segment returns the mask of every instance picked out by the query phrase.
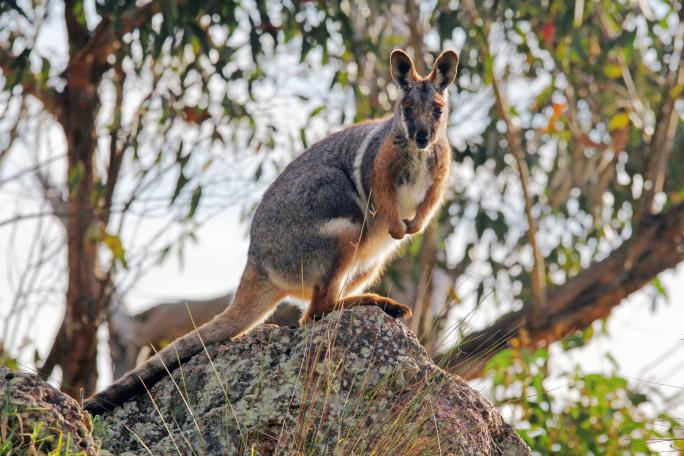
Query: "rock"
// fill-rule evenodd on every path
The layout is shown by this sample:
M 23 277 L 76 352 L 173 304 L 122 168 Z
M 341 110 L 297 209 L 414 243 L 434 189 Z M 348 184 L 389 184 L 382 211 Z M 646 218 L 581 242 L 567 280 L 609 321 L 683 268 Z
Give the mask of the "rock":
M 72 398 L 62 393 L 35 375 L 0 368 L 0 454 L 85 454 L 98 454 L 100 442 L 93 434 L 93 425 L 89 414 L 81 409 L 80 405 Z M 9 441 L 8 448 L 3 447 Z M 3 453 L 7 448 L 10 453 Z M 71 451 L 65 451 L 68 446 Z M 62 451 L 55 451 L 60 447 Z
M 400 323 L 374 307 L 360 307 L 330 314 L 320 322 L 298 328 L 264 326 L 235 341 L 208 347 L 208 353 L 198 354 L 180 368 L 151 388 L 148 395 L 139 396 L 97 419 L 102 432 L 103 447 L 115 454 L 217 454 L 422 454 L 528 455 L 529 449 L 487 400 L 460 378 L 450 375 L 435 365 L 414 336 Z
M 93 421 L 77 402 L 35 376 L 0 368 L 0 388 L 3 408 L 0 417 L 0 446 L 8 441 L 17 454 L 47 454 L 61 445 L 61 455 L 68 445 L 72 454 L 134 455 L 151 454 L 421 454 L 529 455 L 529 449 L 488 401 L 461 379 L 447 373 L 435 365 L 405 326 L 374 307 L 361 307 L 334 313 L 317 323 L 300 328 L 264 326 L 236 341 L 208 347 L 208 353 L 199 354 L 150 389 L 150 395 L 136 397 Z

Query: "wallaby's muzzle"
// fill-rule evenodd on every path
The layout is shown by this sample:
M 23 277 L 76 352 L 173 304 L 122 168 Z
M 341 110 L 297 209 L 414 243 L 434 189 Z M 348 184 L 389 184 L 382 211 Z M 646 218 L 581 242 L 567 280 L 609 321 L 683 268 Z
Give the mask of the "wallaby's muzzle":
M 421 129 L 416 132 L 414 141 L 419 149 L 424 149 L 428 146 L 430 138 L 430 136 L 427 130 L 423 130 Z

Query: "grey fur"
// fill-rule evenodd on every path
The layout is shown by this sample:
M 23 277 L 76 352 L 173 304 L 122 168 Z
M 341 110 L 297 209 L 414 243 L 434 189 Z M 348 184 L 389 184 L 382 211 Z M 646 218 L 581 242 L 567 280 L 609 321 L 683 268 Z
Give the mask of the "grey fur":
M 369 195 L 373 161 L 383 139 L 391 130 L 393 122 L 391 118 L 355 125 L 332 135 L 313 145 L 287 167 L 268 189 L 254 216 L 250 233 L 251 242 L 248 254 L 248 262 L 252 263 L 260 273 L 267 275 L 271 271 L 277 271 L 286 280 L 297 286 L 302 282 L 306 289 L 322 279 L 321 274 L 326 275 L 333 272 L 338 260 L 334 255 L 337 249 L 337 239 L 321 234 L 320 228 L 324 223 L 337 218 L 348 218 L 359 226 L 365 224 L 368 232 L 373 230 L 373 218 L 363 215 L 368 202 L 357 199 L 361 194 L 354 180 L 354 163 L 357 150 L 368 134 L 373 133 L 362 163 L 362 194 Z

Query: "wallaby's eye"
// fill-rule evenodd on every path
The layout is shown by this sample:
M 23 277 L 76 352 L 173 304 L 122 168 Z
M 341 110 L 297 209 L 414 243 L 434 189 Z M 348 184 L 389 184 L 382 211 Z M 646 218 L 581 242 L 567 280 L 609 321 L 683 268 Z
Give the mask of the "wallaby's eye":
M 437 118 L 441 117 L 441 116 L 443 113 L 443 108 L 439 107 L 435 107 L 433 111 L 433 115 Z
M 409 106 L 404 106 L 403 108 L 405 117 L 409 117 L 412 116 L 413 112 L 412 108 Z

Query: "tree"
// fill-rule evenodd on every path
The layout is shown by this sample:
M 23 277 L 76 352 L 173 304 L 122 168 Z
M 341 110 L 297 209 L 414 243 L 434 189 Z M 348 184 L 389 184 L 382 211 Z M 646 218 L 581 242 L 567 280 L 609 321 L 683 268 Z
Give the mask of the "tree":
M 55 180 L 41 163 L 32 170 L 50 205 L 50 210 L 33 214 L 22 213 L 0 223 L 7 225 L 46 215 L 58 217 L 63 225 L 67 268 L 64 320 L 41 372 L 48 376 L 56 365 L 62 368 L 62 382 L 74 396 L 80 388 L 94 392 L 96 378 L 96 334 L 115 289 L 123 286 L 117 273 L 128 270 L 130 276 L 168 254 L 172 244 L 161 235 L 174 224 L 182 228 L 175 241 L 192 237 L 199 200 L 207 200 L 198 169 L 210 167 L 217 154 L 211 151 L 217 142 L 235 147 L 256 147 L 265 137 L 259 134 L 251 109 L 258 110 L 260 104 L 251 90 L 263 75 L 254 63 L 266 45 L 274 49 L 279 40 L 287 41 L 298 32 L 294 18 L 300 7 L 283 8 L 277 31 L 263 2 L 253 11 L 245 9 L 237 2 L 218 2 L 206 6 L 190 2 L 149 2 L 139 5 L 134 1 L 94 2 L 67 0 L 63 4 L 38 2 L 30 5 L 3 2 L 0 64 L 3 74 L 3 94 L 9 132 L 30 135 L 32 112 L 22 108 L 38 100 L 42 106 L 40 125 L 57 126 L 64 139 L 65 175 Z M 168 225 L 133 257 L 121 242 L 121 232 L 128 228 L 126 220 L 137 210 L 152 211 L 154 199 L 170 216 Z M 44 22 L 56 19 L 66 24 L 67 49 L 63 61 L 43 54 L 35 45 Z M 171 195 L 159 195 L 159 182 L 175 177 L 176 183 Z M 247 91 L 239 100 L 231 95 L 235 85 L 247 82 Z M 13 149 L 11 141 L 3 145 L 2 157 Z M 259 128 L 277 129 L 265 121 Z M 251 58 L 246 59 L 243 50 L 250 50 Z
M 438 49 L 452 46 L 462 52 L 457 93 L 451 100 L 455 171 L 451 195 L 436 225 L 412 244 L 389 272 L 381 287 L 413 303 L 415 316 L 411 324 L 431 352 L 449 368 L 468 377 L 480 376 L 488 358 L 505 349 L 525 329 L 530 345 L 545 345 L 606 317 L 626 296 L 656 280 L 659 274 L 684 260 L 683 234 L 684 148 L 681 105 L 677 105 L 684 83 L 681 47 L 682 3 L 549 2 L 543 5 L 507 1 L 473 2 L 384 2 L 358 0 L 345 2 L 264 2 L 201 6 L 177 2 L 95 4 L 97 9 L 90 24 L 82 2 L 66 2 L 64 17 L 69 35 L 69 61 L 59 73 L 43 70 L 18 30 L 9 33 L 1 59 L 6 92 L 37 97 L 65 131 L 68 168 L 64 208 L 70 267 L 66 318 L 45 372 L 55 364 L 66 365 L 64 382 L 92 387 L 95 333 L 113 288 L 122 289 L 115 274 L 130 258 L 109 218 L 125 153 L 146 173 L 163 171 L 165 165 L 179 171 L 171 202 L 191 219 L 204 196 L 199 165 L 188 168 L 190 144 L 174 135 L 176 122 L 197 123 L 199 132 L 213 129 L 211 139 L 227 139 L 222 129 L 227 127 L 246 150 L 276 149 L 282 145 L 277 122 L 258 117 L 253 86 L 277 79 L 279 70 L 268 65 L 280 57 L 297 53 L 300 61 L 287 64 L 329 75 L 329 94 L 313 99 L 303 92 L 299 106 L 308 111 L 310 122 L 325 115 L 329 125 L 350 123 L 348 104 L 353 103 L 353 120 L 388 112 L 396 93 L 387 76 L 387 55 L 393 47 L 406 45 L 425 69 Z M 148 78 L 155 88 L 133 120 L 120 125 L 116 113 L 125 104 L 127 80 Z M 499 305 L 500 317 L 482 329 L 468 328 L 469 314 L 482 303 Z M 97 89 L 108 85 L 118 96 L 99 131 L 95 113 L 103 109 Z M 225 87 L 242 85 L 243 99 L 212 95 L 212 78 L 225 80 Z M 151 135 L 170 147 L 143 148 L 140 140 L 151 119 L 162 128 Z M 74 331 L 85 314 L 85 330 L 79 332 L 78 353 L 59 360 L 74 341 Z M 445 331 L 455 326 L 460 332 L 452 349 L 441 349 Z M 275 160 L 266 156 L 267 167 L 256 166 L 255 179 L 268 181 Z M 302 128 L 296 146 L 301 150 L 314 137 Z M 114 138 L 106 151 L 94 141 L 98 134 Z M 19 20 L 23 10 L 9 6 L 2 16 Z M 202 102 L 192 103 L 186 93 L 199 86 Z M 94 172 L 98 159 L 109 165 L 104 173 Z M 20 20 L 36 26 L 35 10 Z M 102 262 L 101 245 L 107 245 L 109 262 Z M 334 127 L 323 126 L 317 136 Z
M 501 185 L 504 206 L 509 181 L 502 163 L 511 152 L 518 165 L 528 224 L 528 243 L 521 245 L 521 238 L 510 240 L 512 223 L 499 223 L 508 218 L 506 212 L 484 208 L 475 217 L 476 231 L 494 234 L 489 251 L 510 246 L 500 262 L 492 255 L 487 259 L 491 272 L 482 289 L 499 286 L 495 277 L 505 270 L 506 280 L 522 280 L 522 307 L 504 315 L 487 328 L 464 337 L 450 366 L 470 366 L 461 372 L 468 376 L 479 375 L 483 360 L 505 346 L 498 341 L 495 346 L 480 341 L 516 338 L 521 327 L 526 326 L 533 343 L 549 343 L 605 317 L 628 295 L 653 281 L 659 273 L 682 262 L 682 175 L 668 174 L 682 161 L 681 132 L 682 113 L 673 108 L 684 84 L 684 67 L 678 47 L 682 33 L 682 5 L 661 3 L 657 14 L 644 6 L 599 3 L 591 5 L 554 3 L 546 7 L 518 5 L 511 21 L 497 19 L 513 11 L 512 4 L 498 3 L 495 9 L 478 8 L 466 0 L 458 16 L 469 24 L 479 53 L 484 84 L 491 86 L 494 100 L 491 121 L 475 148 L 466 147 L 463 159 L 472 159 L 477 170 L 494 158 L 494 174 Z M 513 90 L 504 91 L 496 65 L 504 65 L 510 85 L 517 79 L 528 84 L 540 83 L 538 92 L 519 105 L 509 107 Z M 492 53 L 494 36 L 506 39 L 502 50 L 515 52 L 503 62 Z M 530 169 L 531 181 L 545 182 L 535 194 L 525 197 L 525 167 Z M 531 278 L 512 272 L 527 263 L 520 248 L 531 248 Z M 538 267 L 544 277 L 541 286 L 533 286 Z M 505 134 L 495 132 L 498 121 L 503 121 Z M 530 212 L 541 229 L 535 233 Z M 478 363 L 463 362 L 477 357 Z M 570 228 L 559 233 L 559 225 Z M 536 236 L 538 248 L 530 241 Z M 521 154 L 526 161 L 520 166 Z

